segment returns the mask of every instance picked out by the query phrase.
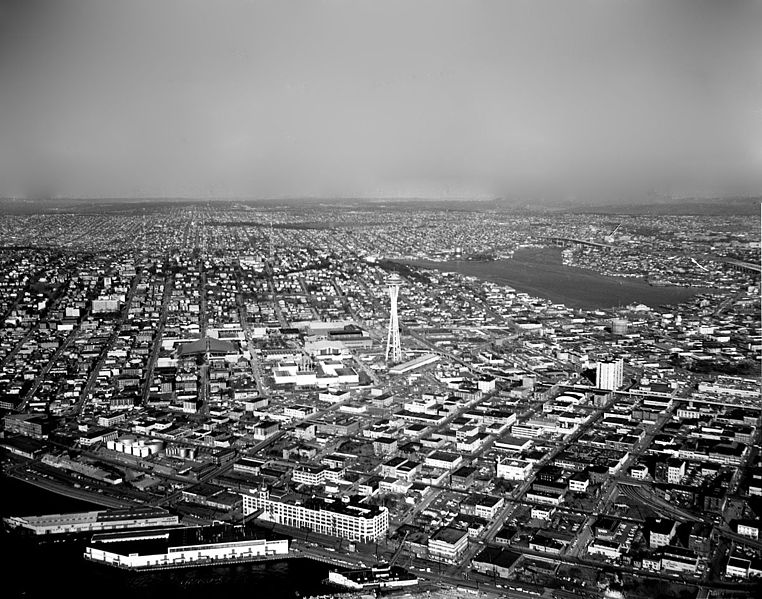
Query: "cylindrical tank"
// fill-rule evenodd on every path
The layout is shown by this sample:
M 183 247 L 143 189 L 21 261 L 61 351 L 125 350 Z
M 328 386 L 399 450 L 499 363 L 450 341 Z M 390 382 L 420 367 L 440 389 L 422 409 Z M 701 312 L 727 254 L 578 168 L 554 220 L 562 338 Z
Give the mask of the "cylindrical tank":
M 611 320 L 612 333 L 616 335 L 623 335 L 627 334 L 628 328 L 628 320 L 623 318 L 616 318 Z

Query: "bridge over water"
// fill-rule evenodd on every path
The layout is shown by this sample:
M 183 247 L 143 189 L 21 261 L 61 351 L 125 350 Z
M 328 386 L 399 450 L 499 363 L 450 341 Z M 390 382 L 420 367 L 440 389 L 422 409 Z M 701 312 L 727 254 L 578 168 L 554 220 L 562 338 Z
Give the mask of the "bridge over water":
M 729 258 L 723 258 L 722 261 L 729 265 L 732 269 L 738 270 L 760 274 L 762 270 L 760 264 L 751 263 Z
M 572 245 L 578 245 L 590 247 L 606 251 L 610 251 L 614 246 L 608 244 L 586 240 L 582 240 L 574 238 L 562 237 L 548 237 L 547 240 L 555 244 L 559 247 L 562 247 Z

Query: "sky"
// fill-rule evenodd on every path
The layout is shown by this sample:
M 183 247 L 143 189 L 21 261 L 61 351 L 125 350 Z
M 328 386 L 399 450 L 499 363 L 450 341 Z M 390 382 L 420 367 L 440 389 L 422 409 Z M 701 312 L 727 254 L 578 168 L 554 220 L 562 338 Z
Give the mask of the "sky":
M 762 0 L 707 0 L 0 0 L 0 197 L 536 197 L 632 199 L 640 194 L 703 195 L 762 194 Z

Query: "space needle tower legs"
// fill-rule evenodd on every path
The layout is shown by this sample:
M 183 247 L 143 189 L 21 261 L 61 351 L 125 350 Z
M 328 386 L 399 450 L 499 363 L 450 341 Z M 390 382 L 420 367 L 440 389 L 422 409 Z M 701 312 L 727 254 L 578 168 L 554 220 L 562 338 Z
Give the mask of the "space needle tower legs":
M 386 281 L 390 299 L 390 316 L 389 320 L 387 342 L 385 359 L 387 363 L 392 363 L 396 364 L 402 362 L 402 355 L 399 324 L 397 310 L 397 302 L 401 280 L 396 274 L 392 274 Z

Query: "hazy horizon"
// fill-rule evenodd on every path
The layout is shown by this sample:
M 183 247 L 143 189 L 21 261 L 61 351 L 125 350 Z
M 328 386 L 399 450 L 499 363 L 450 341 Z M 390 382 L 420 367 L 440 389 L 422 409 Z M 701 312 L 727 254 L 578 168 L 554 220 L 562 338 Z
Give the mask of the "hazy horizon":
M 322 1 L 202 0 L 0 0 L 0 197 L 236 199 L 396 199 L 525 198 L 616 203 L 667 197 L 753 196 L 762 193 L 762 3 L 749 0 L 599 1 L 520 0 Z

